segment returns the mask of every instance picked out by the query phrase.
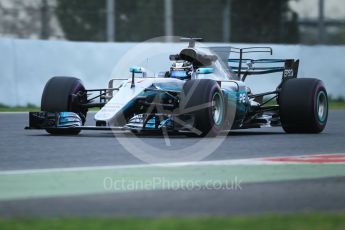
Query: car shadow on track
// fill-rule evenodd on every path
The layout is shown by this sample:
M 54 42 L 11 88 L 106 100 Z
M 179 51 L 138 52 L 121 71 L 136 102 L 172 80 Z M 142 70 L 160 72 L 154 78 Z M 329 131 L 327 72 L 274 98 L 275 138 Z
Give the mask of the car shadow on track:
M 242 131 L 231 131 L 226 135 L 229 136 L 244 136 L 261 135 L 276 135 L 287 134 L 282 131 L 249 131 L 245 130 L 247 131 L 240 130 Z
M 164 134 L 157 132 L 151 133 L 153 132 L 135 133 L 135 134 L 128 131 L 118 131 L 113 133 L 112 131 L 106 132 L 91 132 L 85 131 L 78 135 L 53 135 L 45 133 L 35 134 L 28 134 L 28 136 L 37 137 L 47 137 L 51 138 L 58 137 L 67 138 L 65 137 L 72 138 L 164 138 Z M 277 135 L 286 134 L 282 131 L 278 131 L 258 130 L 235 130 L 228 132 L 224 132 L 220 134 L 221 137 L 228 136 L 226 137 L 239 136 L 254 136 L 273 135 Z M 203 137 L 201 137 L 190 136 L 183 133 L 169 133 L 169 138 L 178 139 L 199 139 Z M 211 137 L 204 137 L 205 138 L 213 138 Z

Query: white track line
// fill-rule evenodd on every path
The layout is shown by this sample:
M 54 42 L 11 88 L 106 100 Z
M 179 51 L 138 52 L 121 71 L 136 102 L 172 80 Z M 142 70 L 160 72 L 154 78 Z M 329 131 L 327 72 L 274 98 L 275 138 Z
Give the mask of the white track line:
M 99 166 L 79 167 L 52 168 L 42 169 L 13 170 L 0 171 L 0 175 L 30 174 L 39 173 L 64 172 L 71 172 L 103 170 L 131 169 L 140 168 L 165 167 L 172 167 L 195 166 L 213 166 L 236 165 L 276 165 L 299 164 L 345 164 L 343 163 L 319 163 L 297 162 L 287 162 L 271 161 L 266 159 L 268 158 L 272 159 L 277 158 L 286 157 L 288 156 L 280 156 L 276 157 L 254 158 L 245 159 L 227 160 L 206 161 L 188 162 L 165 163 L 149 164 L 125 165 Z M 293 157 L 303 157 L 331 155 L 345 154 L 345 153 L 334 153 L 332 154 L 326 154 L 308 155 L 290 156 Z

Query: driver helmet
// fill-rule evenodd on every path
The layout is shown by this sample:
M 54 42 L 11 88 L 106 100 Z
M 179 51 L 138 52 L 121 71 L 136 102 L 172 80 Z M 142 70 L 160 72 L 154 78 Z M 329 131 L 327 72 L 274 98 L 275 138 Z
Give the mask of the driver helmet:
M 193 72 L 193 66 L 191 62 L 183 60 L 179 60 L 174 62 L 173 62 L 171 67 L 170 70 L 170 77 L 175 78 L 182 79 L 180 80 L 190 79 Z

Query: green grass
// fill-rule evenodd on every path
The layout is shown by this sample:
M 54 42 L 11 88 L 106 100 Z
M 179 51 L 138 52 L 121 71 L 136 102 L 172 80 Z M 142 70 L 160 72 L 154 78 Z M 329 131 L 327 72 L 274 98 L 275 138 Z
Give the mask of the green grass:
M 308 214 L 277 215 L 272 215 L 249 217 L 224 218 L 218 217 L 190 218 L 105 218 L 75 218 L 31 219 L 0 219 L 0 229 L 10 229 L 17 230 L 21 229 L 25 230 L 56 229 L 119 229 L 124 230 L 145 229 L 149 229 L 153 230 L 158 229 L 172 230 L 177 229 L 201 230 L 206 229 L 214 229 L 218 230 L 227 229 L 235 229 L 240 230 L 245 229 L 266 230 L 270 229 L 289 230 L 341 230 L 345 229 L 345 213 L 339 214 Z
M 341 99 L 337 99 L 333 100 L 333 99 L 329 101 L 329 108 L 332 109 L 345 109 L 345 100 Z M 273 100 L 269 102 L 265 105 L 268 106 L 277 105 L 277 104 L 276 100 Z M 264 101 L 265 101 L 270 98 L 265 98 Z
M 40 108 L 35 105 L 31 104 L 27 104 L 26 106 L 10 106 L 3 104 L 0 103 L 0 112 L 35 112 L 40 110 Z
M 26 105 L 28 106 L 11 106 L 5 105 L 0 103 L 0 112 L 36 112 L 40 111 L 40 108 L 38 106 L 31 104 Z M 91 108 L 93 109 L 89 109 L 89 111 L 95 112 L 99 110 L 99 108 Z
M 331 101 L 330 104 L 330 109 L 345 109 L 345 102 L 343 101 Z

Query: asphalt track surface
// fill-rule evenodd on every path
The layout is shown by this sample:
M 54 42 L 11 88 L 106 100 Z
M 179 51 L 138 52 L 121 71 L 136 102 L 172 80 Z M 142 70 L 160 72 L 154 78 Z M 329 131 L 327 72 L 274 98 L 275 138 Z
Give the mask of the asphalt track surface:
M 100 194 L 87 194 L 4 200 L 0 201 L 0 216 L 68 216 L 72 215 L 83 216 L 109 216 L 113 215 L 156 216 L 234 215 L 242 215 L 278 212 L 327 211 L 345 211 L 345 176 L 340 176 L 317 178 L 304 178 L 301 174 L 301 179 L 295 179 L 279 181 L 265 181 L 246 183 L 242 185 L 243 189 L 239 190 L 163 190 L 137 191 Z M 0 172 L 15 170 L 50 169 L 123 165 L 141 165 L 146 163 L 134 155 L 129 153 L 114 136 L 112 132 L 96 131 L 86 131 L 78 136 L 48 136 L 44 131 L 23 129 L 27 124 L 27 114 L 0 113 Z M 286 134 L 279 128 L 270 128 L 236 131 L 230 132 L 220 146 L 214 152 L 203 159 L 205 161 L 217 161 L 265 157 L 345 153 L 345 125 L 343 121 L 345 117 L 345 111 L 341 110 L 331 111 L 326 129 L 322 134 Z M 196 142 L 198 138 L 190 138 L 180 135 L 170 137 L 171 146 L 167 146 L 164 138 L 160 135 L 141 135 L 140 139 L 146 143 L 162 150 L 188 147 Z M 119 138 L 135 138 L 127 133 L 123 133 Z M 179 157 L 180 150 L 168 152 Z

